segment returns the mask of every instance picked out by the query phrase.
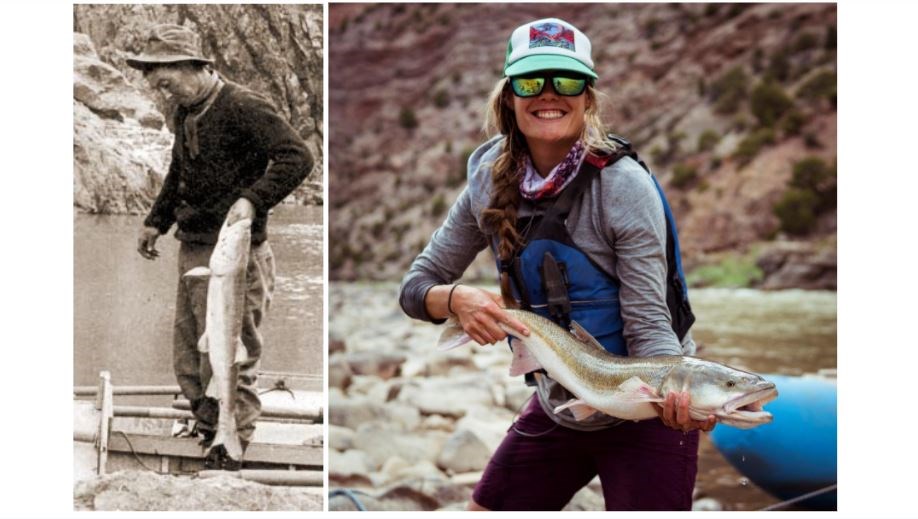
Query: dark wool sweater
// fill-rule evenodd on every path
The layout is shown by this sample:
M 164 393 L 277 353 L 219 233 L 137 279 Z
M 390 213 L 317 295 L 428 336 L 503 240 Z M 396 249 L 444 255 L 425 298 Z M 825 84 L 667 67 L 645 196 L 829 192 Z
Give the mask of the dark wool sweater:
M 184 122 L 189 110 L 180 107 L 175 116 L 175 137 L 170 168 L 160 192 L 144 223 L 165 234 L 174 223 L 178 224 L 177 239 L 188 242 L 216 243 L 218 233 L 231 206 L 241 197 L 253 202 L 256 214 L 252 228 L 252 241 L 257 244 L 265 240 L 268 210 L 286 197 L 306 178 L 313 166 L 313 160 L 302 139 L 265 98 L 237 84 L 226 82 L 213 103 L 197 121 L 199 154 L 192 159 L 185 144 Z

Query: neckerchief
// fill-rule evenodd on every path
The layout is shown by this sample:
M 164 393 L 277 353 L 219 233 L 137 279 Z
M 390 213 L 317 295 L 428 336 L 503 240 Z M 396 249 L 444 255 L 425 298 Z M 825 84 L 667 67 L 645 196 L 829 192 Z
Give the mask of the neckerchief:
M 197 157 L 199 153 L 199 147 L 197 131 L 197 121 L 206 112 L 216 99 L 225 83 L 218 76 L 215 76 L 215 81 L 209 90 L 200 101 L 187 108 L 188 112 L 184 121 L 185 143 L 190 157 L 193 159 Z
M 546 197 L 553 197 L 560 193 L 576 176 L 585 154 L 582 141 L 578 140 L 561 162 L 550 171 L 548 175 L 543 178 L 536 170 L 532 164 L 531 158 L 527 155 L 525 158 L 519 187 L 521 195 L 528 200 L 536 200 Z

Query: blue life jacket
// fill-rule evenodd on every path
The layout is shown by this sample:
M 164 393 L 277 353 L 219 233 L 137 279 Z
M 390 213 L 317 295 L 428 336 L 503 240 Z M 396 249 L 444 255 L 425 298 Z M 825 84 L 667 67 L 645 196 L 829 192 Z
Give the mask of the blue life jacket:
M 624 138 L 609 135 L 620 145 L 620 149 L 611 155 L 586 157 L 577 176 L 543 213 L 517 219 L 517 229 L 526 244 L 508 261 L 498 261 L 500 271 L 509 275 L 513 297 L 520 307 L 540 314 L 567 328 L 573 320 L 585 329 L 610 353 L 627 356 L 619 298 L 619 281 L 604 271 L 576 246 L 567 231 L 565 221 L 570 209 L 602 169 L 624 156 L 631 156 L 651 175 L 663 205 L 667 226 L 667 305 L 671 313 L 673 330 L 681 341 L 695 320 L 688 299 L 674 217 L 660 185 Z

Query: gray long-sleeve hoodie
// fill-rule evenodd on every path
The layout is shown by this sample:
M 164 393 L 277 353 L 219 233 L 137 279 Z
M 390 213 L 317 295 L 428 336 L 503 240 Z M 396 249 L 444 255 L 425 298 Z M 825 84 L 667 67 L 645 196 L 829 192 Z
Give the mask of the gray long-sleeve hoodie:
M 618 279 L 624 339 L 630 356 L 692 355 L 696 348 L 689 332 L 680 344 L 670 325 L 670 316 L 666 303 L 666 224 L 662 205 L 650 175 L 633 159 L 624 157 L 602 171 L 572 208 L 565 224 L 574 243 L 605 273 Z M 427 291 L 435 285 L 448 284 L 458 279 L 480 251 L 489 245 L 491 238 L 482 228 L 481 213 L 488 205 L 491 197 L 491 166 L 500 153 L 502 136 L 498 136 L 481 145 L 471 156 L 468 163 L 468 182 L 449 212 L 446 221 L 433 234 L 429 243 L 413 263 L 402 281 L 399 301 L 405 313 L 414 318 L 440 323 L 427 313 L 424 301 Z M 591 430 L 618 423 L 617 419 L 599 414 L 578 423 L 567 410 L 555 416 L 552 409 L 574 397 L 556 382 L 546 377 L 540 377 L 538 395 L 543 408 L 557 423 L 577 429 Z M 525 204 L 520 207 L 519 216 L 538 209 Z

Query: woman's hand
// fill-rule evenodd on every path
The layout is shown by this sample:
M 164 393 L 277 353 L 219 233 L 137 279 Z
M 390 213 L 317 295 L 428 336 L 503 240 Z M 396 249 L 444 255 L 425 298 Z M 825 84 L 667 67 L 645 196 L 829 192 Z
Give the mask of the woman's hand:
M 689 414 L 690 397 L 687 392 L 670 392 L 666 397 L 662 409 L 657 409 L 664 424 L 672 428 L 686 432 L 699 429 L 705 432 L 710 432 L 716 424 L 716 417 L 710 414 L 706 420 L 702 421 L 693 420 Z
M 501 329 L 500 323 L 507 325 L 525 335 L 529 336 L 529 330 L 523 323 L 506 313 L 503 309 L 503 302 L 500 295 L 476 288 L 464 285 L 458 285 L 452 291 L 452 296 L 448 303 L 448 307 L 457 318 L 465 331 L 474 340 L 480 344 L 493 344 L 505 338 L 507 334 Z

